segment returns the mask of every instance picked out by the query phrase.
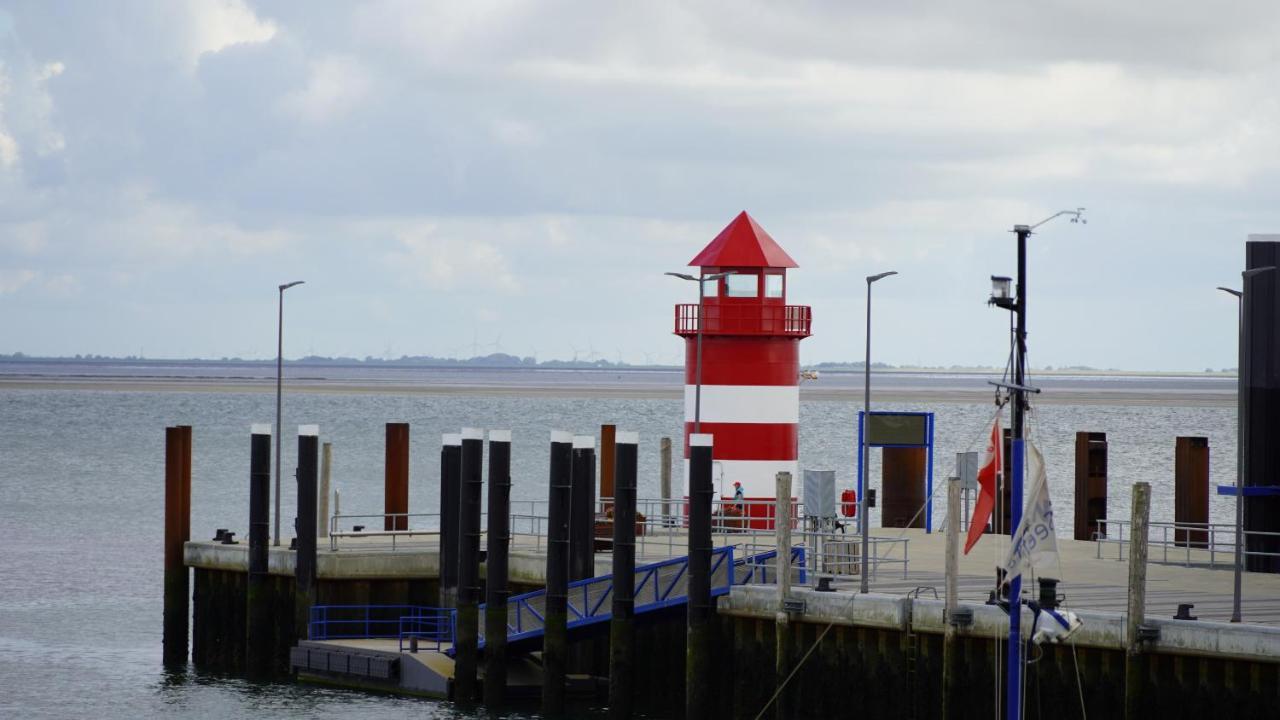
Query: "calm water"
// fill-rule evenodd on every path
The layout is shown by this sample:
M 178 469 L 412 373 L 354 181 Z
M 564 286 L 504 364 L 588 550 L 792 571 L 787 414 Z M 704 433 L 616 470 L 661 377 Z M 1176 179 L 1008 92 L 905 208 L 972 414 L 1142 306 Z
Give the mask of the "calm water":
M 248 427 L 251 422 L 270 422 L 275 414 L 273 394 L 0 389 L 0 566 L 0 717 L 142 717 L 173 713 L 201 717 L 461 717 L 450 705 L 288 685 L 257 685 L 199 674 L 167 675 L 160 668 L 163 511 L 163 429 L 169 424 L 194 426 L 193 536 L 211 536 L 215 527 L 247 528 Z M 682 402 L 668 399 L 607 399 L 307 393 L 285 398 L 285 478 L 294 464 L 292 427 L 318 422 L 323 440 L 334 443 L 334 478 L 346 513 L 381 511 L 384 422 L 405 421 L 412 423 L 411 512 L 434 512 L 439 436 L 464 426 L 513 429 L 513 498 L 544 499 L 548 430 L 555 427 L 588 434 L 607 421 L 641 434 L 641 497 L 658 496 L 658 438 L 680 433 Z M 1047 459 L 1058 516 L 1070 518 L 1075 431 L 1107 431 L 1110 447 L 1110 517 L 1128 517 L 1128 485 L 1142 479 L 1153 484 L 1153 520 L 1173 520 L 1173 438 L 1178 435 L 1207 435 L 1212 449 L 1211 484 L 1230 483 L 1234 478 L 1235 411 L 1233 407 L 1086 406 L 1047 405 L 1036 411 L 1036 430 Z M 842 402 L 814 401 L 801 406 L 801 462 L 804 467 L 836 470 L 840 487 L 852 483 L 856 408 Z M 937 414 L 935 478 L 950 473 L 955 451 L 974 449 L 991 412 L 987 405 L 939 404 L 932 407 L 883 405 L 882 409 L 931 410 Z M 559 375 L 503 371 L 500 385 L 555 384 Z M 1231 523 L 1234 505 L 1215 495 L 1210 499 L 1212 520 Z M 677 374 L 646 373 L 634 382 L 679 387 Z M 209 375 L 208 368 L 165 367 L 142 374 Z M 430 379 L 431 372 L 394 369 L 396 382 Z M 286 486 L 282 526 L 291 525 L 294 492 Z M 23 374 L 75 374 L 29 365 Z M 955 379 L 912 379 L 946 388 Z M 1157 387 L 1178 390 L 1180 381 L 1161 379 Z M 85 373 L 112 375 L 112 368 L 93 367 Z M 1154 381 L 1105 380 L 1112 384 Z M 245 376 L 270 376 L 260 369 Z

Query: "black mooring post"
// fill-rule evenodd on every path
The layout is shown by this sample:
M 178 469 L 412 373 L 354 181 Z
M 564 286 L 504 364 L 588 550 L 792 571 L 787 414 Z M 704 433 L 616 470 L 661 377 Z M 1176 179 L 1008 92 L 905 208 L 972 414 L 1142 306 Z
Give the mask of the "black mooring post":
M 594 490 L 596 474 L 595 469 L 595 440 L 594 436 L 573 436 L 571 471 L 569 582 L 594 577 Z M 580 673 L 581 667 L 574 670 Z
M 274 634 L 268 573 L 269 514 L 271 469 L 271 430 L 268 424 L 254 424 L 251 430 L 249 546 L 249 561 L 246 600 L 246 620 L 245 667 L 250 677 L 263 678 L 271 675 L 274 650 Z
M 186 665 L 188 658 L 190 575 L 184 561 L 184 543 L 189 540 L 190 514 L 190 448 L 191 428 L 187 426 L 165 428 L 165 512 L 163 634 L 163 663 L 167 666 L 177 667 Z
M 295 586 L 295 640 L 309 639 L 308 629 L 311 612 L 316 600 L 317 534 L 317 489 L 319 456 L 318 425 L 304 425 L 299 427 L 298 435 L 297 476 L 297 516 L 295 520 L 296 542 Z
M 473 703 L 477 698 L 479 687 L 477 681 L 478 659 L 478 606 L 480 597 L 479 574 L 479 559 L 481 522 L 483 431 L 475 428 L 464 428 L 461 434 L 459 534 L 459 567 L 455 651 L 454 700 L 461 703 Z
M 567 596 L 569 553 L 569 530 L 571 494 L 572 435 L 563 431 L 551 431 L 548 521 L 548 543 L 546 575 L 547 579 L 544 628 L 542 710 L 545 717 L 555 718 L 564 715 L 567 653 Z
M 614 720 L 626 720 L 632 717 L 634 652 L 635 538 L 637 460 L 638 454 L 638 437 L 636 432 L 616 432 L 615 445 L 615 488 L 613 538 L 613 583 L 612 616 L 610 624 L 609 673 L 609 717 Z
M 508 614 L 507 610 L 510 527 L 509 500 L 511 486 L 510 463 L 511 431 L 507 430 L 490 430 L 489 435 L 488 512 L 486 568 L 485 651 L 484 702 L 492 711 L 504 705 L 507 673 L 506 658 Z
M 442 608 L 456 608 L 459 570 L 458 559 L 459 535 L 461 435 L 456 433 L 443 434 L 442 441 L 440 471 L 440 583 L 439 599 Z
M 689 441 L 690 469 L 689 491 L 688 582 L 686 676 L 686 720 L 705 720 L 712 717 L 710 698 L 712 676 L 710 670 L 712 604 L 710 589 L 710 566 L 712 546 L 711 527 L 712 497 L 712 436 L 708 434 L 692 434 Z

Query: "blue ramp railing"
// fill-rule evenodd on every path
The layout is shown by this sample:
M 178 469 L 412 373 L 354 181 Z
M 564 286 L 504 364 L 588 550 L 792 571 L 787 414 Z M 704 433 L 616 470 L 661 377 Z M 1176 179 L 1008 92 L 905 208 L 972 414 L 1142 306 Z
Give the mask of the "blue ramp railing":
M 415 638 L 451 653 L 456 631 L 456 611 L 452 609 L 409 605 L 326 605 L 312 607 L 309 625 L 309 638 L 313 640 L 364 638 L 398 638 L 402 650 Z M 639 566 L 635 570 L 635 613 L 640 614 L 685 604 L 688 599 L 688 559 L 686 555 Z M 726 546 L 712 550 L 710 576 L 712 597 L 728 594 L 733 585 L 776 583 L 776 549 L 735 559 L 733 546 Z M 572 582 L 567 589 L 568 630 L 608 621 L 612 616 L 613 575 L 609 574 Z M 541 589 L 509 598 L 507 602 L 507 634 L 509 643 L 538 637 L 544 634 L 546 591 Z M 798 546 L 791 549 L 792 566 L 799 574 L 798 580 L 802 584 L 806 581 L 805 548 Z M 484 646 L 484 628 L 481 622 L 479 644 Z

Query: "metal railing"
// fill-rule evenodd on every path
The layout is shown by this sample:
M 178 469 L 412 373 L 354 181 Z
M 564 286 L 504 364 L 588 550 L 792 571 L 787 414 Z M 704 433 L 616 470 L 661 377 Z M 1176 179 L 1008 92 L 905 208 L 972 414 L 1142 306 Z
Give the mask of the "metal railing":
M 410 605 L 318 605 L 311 608 L 308 626 L 308 639 L 315 640 L 366 638 L 403 638 L 405 620 L 411 621 L 411 631 L 423 633 L 419 637 L 426 637 L 427 627 L 433 628 L 439 635 L 439 641 L 452 642 L 453 609 Z M 412 623 L 420 623 L 415 628 Z
M 1211 523 L 1148 522 L 1148 562 L 1203 567 L 1235 567 L 1236 528 L 1235 524 Z M 1097 559 L 1114 556 L 1110 551 L 1104 552 L 1104 546 L 1115 546 L 1114 559 L 1123 561 L 1127 556 L 1127 548 L 1132 540 L 1131 521 L 1098 519 L 1099 530 L 1094 535 Z M 1280 552 L 1248 551 L 1246 538 L 1255 537 L 1280 538 L 1280 532 L 1241 531 L 1247 546 L 1241 549 L 1243 557 L 1280 557 Z
M 389 541 L 390 548 L 396 550 L 398 539 L 439 535 L 439 513 L 384 513 L 380 514 L 346 515 L 335 515 L 330 518 L 329 536 L 330 550 L 337 551 L 340 538 L 383 538 Z M 410 527 L 415 522 L 424 519 L 431 519 L 427 527 Z M 394 526 L 402 525 L 407 529 L 401 530 L 384 530 L 387 524 Z M 375 547 L 375 544 L 366 543 L 361 546 L 367 548 Z M 351 530 L 340 530 L 339 527 L 351 525 Z M 363 528 L 356 531 L 356 527 Z
M 408 648 L 412 649 L 417 643 L 424 640 L 428 643 L 434 643 L 433 649 L 438 652 L 442 650 L 442 646 L 447 642 L 451 647 L 456 641 L 456 610 L 440 608 L 427 608 L 435 613 L 422 613 L 400 617 L 399 625 L 399 648 L 402 653 Z
M 786 305 L 762 302 L 758 303 L 705 304 L 705 323 L 703 329 L 703 334 L 760 335 L 774 335 L 806 337 L 811 334 L 812 309 L 808 306 Z M 699 304 L 689 304 L 675 305 L 674 333 L 684 335 L 697 334 L 699 325 Z

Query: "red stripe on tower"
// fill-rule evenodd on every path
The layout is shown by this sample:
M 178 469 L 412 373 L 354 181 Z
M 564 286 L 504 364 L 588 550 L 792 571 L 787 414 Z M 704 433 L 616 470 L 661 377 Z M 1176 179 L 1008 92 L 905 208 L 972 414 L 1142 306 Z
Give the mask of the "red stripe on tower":
M 799 266 L 744 210 L 688 264 L 700 268 L 702 277 L 728 271 L 734 274 L 707 284 L 701 313 L 698 304 L 676 305 L 674 333 L 686 339 L 685 428 L 685 492 L 688 496 L 688 439 L 694 428 L 698 334 L 702 334 L 701 433 L 714 435 L 715 484 L 722 496 L 732 496 L 734 483 L 741 483 L 746 498 L 774 500 L 776 472 L 796 472 L 799 404 L 799 342 L 811 333 L 811 308 L 786 304 L 786 269 Z

